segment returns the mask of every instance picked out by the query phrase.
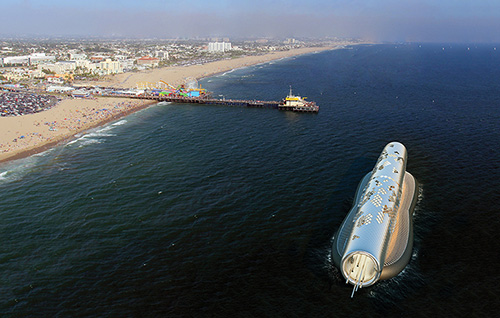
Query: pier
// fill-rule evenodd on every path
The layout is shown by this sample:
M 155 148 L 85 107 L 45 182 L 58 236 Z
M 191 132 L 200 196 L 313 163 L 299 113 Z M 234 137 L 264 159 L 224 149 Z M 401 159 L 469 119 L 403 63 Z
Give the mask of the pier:
M 197 87 L 197 83 L 188 87 L 183 84 L 176 87 L 160 79 L 157 83 L 149 82 L 140 82 L 136 83 L 136 89 L 122 90 L 115 88 L 108 88 L 101 90 L 95 95 L 115 97 L 125 97 L 130 98 L 155 100 L 159 102 L 185 103 L 196 104 L 216 105 L 240 107 L 272 108 L 287 111 L 317 113 L 320 108 L 315 103 L 306 101 L 299 96 L 293 95 L 290 86 L 290 93 L 285 99 L 278 101 L 245 100 L 241 99 L 217 99 L 211 97 L 211 93 L 199 86 L 199 88 L 193 88 L 193 86 Z
M 244 99 L 219 99 L 203 97 L 195 97 L 156 95 L 149 94 L 133 95 L 107 94 L 102 94 L 97 96 L 110 97 L 120 97 L 138 99 L 144 99 L 155 100 L 159 102 L 184 103 L 195 104 L 217 105 L 239 107 L 268 108 L 297 112 L 316 113 L 319 111 L 319 107 L 289 107 L 282 105 L 282 102 L 278 101 L 242 100 Z
M 159 102 L 198 104 L 240 107 L 269 108 L 285 111 L 312 113 L 319 113 L 319 107 L 313 102 L 307 101 L 303 98 L 292 94 L 291 88 L 288 96 L 280 101 L 247 100 L 243 99 L 219 99 L 211 97 L 211 93 L 201 88 L 187 88 L 182 85 L 176 88 L 162 80 L 157 83 L 138 83 L 138 89 L 127 89 L 111 87 L 79 86 L 81 87 L 67 86 L 53 86 L 47 87 L 46 91 L 51 95 L 56 95 L 72 96 L 76 98 L 105 97 L 113 97 L 133 99 L 153 100 Z M 6 85 L 0 86 L 1 90 L 16 92 L 36 92 L 24 87 L 10 87 Z

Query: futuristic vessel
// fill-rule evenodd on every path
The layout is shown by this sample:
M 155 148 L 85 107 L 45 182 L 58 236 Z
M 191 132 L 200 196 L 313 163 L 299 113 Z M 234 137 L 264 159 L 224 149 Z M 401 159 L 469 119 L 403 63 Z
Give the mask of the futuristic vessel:
M 362 179 L 357 189 L 353 206 L 339 228 L 333 239 L 332 254 L 332 259 L 341 272 L 347 283 L 354 285 L 351 297 L 358 288 L 370 286 L 378 281 L 391 278 L 399 274 L 409 262 L 412 253 L 413 241 L 413 230 L 412 217 L 417 197 L 417 184 L 415 178 L 406 171 L 407 152 L 405 146 L 398 142 L 390 142 L 383 150 L 373 170 Z

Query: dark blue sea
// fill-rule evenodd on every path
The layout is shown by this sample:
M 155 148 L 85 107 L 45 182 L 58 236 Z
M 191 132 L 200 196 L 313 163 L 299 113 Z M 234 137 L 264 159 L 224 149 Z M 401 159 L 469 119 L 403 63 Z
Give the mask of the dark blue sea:
M 49 151 L 0 166 L 0 317 L 448 317 L 493 317 L 500 307 L 500 45 L 402 44 L 359 46 L 280 60 L 237 70 L 202 80 L 201 84 L 217 97 L 271 100 L 285 98 L 291 84 L 295 93 L 314 101 L 321 107 L 318 114 L 287 113 L 269 109 L 160 103 L 94 130 Z M 393 140 L 403 143 L 408 149 L 408 169 L 419 181 L 419 194 L 414 216 L 415 233 L 414 250 L 409 264 L 399 276 L 358 291 L 351 300 L 352 285 L 347 285 L 330 260 L 331 238 L 349 210 L 359 181 L 374 165 L 384 146 Z

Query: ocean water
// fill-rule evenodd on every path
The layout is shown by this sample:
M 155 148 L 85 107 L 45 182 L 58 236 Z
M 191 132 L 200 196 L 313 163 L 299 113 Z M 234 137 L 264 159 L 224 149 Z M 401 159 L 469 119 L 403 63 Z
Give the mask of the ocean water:
M 276 110 L 217 106 L 159 104 L 92 131 L 47 152 L 0 166 L 0 317 L 308 317 L 493 316 L 500 308 L 499 241 L 496 236 L 500 231 L 500 51 L 494 45 L 404 44 L 360 46 L 291 58 L 237 70 L 202 80 L 202 86 L 226 98 L 276 100 L 286 96 L 291 84 L 295 92 L 317 102 L 321 108 L 319 114 L 295 114 Z M 412 260 L 399 276 L 358 291 L 351 300 L 351 286 L 346 284 L 330 259 L 331 239 L 350 207 L 359 180 L 373 167 L 384 146 L 391 141 L 401 141 L 408 149 L 408 170 L 419 180 L 419 196 L 414 216 L 415 238 Z

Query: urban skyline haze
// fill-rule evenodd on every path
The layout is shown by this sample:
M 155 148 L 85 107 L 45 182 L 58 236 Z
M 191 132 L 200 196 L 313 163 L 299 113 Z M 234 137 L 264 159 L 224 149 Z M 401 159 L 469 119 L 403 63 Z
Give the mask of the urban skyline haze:
M 328 36 L 360 38 L 373 41 L 452 42 L 500 42 L 500 1 L 488 0 L 442 0 L 438 1 L 424 0 L 356 0 L 266 1 L 262 0 L 244 1 L 215 0 L 208 2 L 200 0 L 171 1 L 153 0 L 65 1 L 61 0 L 2 0 L 0 14 L 0 36 L 89 36 L 142 38 L 209 37 L 223 36 L 238 37 L 301 37 L 318 38 Z

